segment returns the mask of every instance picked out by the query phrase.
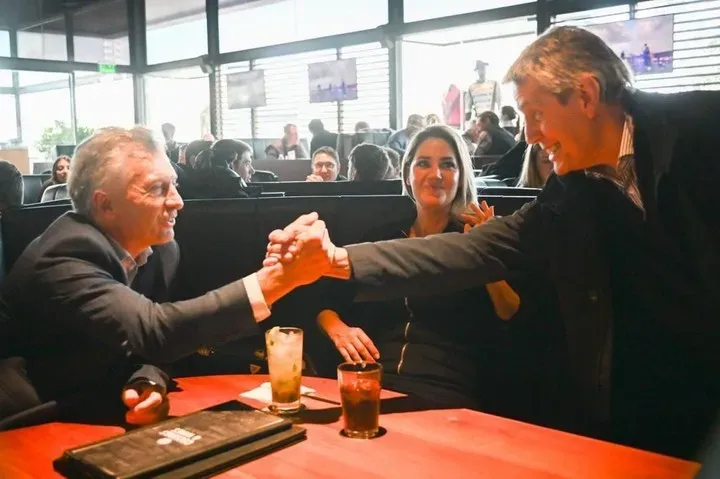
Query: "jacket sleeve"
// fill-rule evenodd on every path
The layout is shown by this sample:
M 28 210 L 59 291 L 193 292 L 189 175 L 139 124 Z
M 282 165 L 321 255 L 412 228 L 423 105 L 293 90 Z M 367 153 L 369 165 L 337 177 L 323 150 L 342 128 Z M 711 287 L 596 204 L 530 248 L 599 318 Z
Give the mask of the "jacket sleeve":
M 153 365 L 141 364 L 137 368 L 131 375 L 126 384 L 128 386 L 135 382 L 146 381 L 151 381 L 159 386 L 166 392 L 168 391 L 171 381 L 170 376 L 162 369 Z
M 532 202 L 510 216 L 495 219 L 467 233 L 449 233 L 420 238 L 411 238 L 347 246 L 352 272 L 352 278 L 360 287 L 356 300 L 384 300 L 398 298 L 415 294 L 419 291 L 432 291 L 437 294 L 473 287 L 505 279 L 512 273 L 535 270 L 543 260 L 543 246 L 541 242 L 541 204 Z
M 113 278 L 109 271 L 107 255 L 83 235 L 68 238 L 38 259 L 33 284 L 37 297 L 46 302 L 43 309 L 56 312 L 56 320 L 63 323 L 63 327 L 94 339 L 111 350 L 143 358 L 149 363 L 164 364 L 187 355 L 204 345 L 224 342 L 235 338 L 259 333 L 243 280 L 239 280 L 190 300 L 160 303 L 154 302 Z

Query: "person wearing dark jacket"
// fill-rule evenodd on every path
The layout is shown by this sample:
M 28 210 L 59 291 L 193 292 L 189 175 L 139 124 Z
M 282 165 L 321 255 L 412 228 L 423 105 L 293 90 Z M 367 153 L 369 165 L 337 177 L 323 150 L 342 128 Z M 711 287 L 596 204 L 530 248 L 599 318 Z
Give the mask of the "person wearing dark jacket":
M 398 153 L 400 157 L 403 157 L 406 149 L 413 136 L 425 126 L 425 119 L 422 115 L 416 114 L 411 114 L 408 118 L 406 127 L 394 133 L 388 138 L 386 146 L 392 149 Z
M 493 368 L 495 348 L 501 340 L 503 321 L 511 319 L 519 309 L 520 297 L 505 281 L 442 295 L 433 295 L 431 290 L 389 302 L 353 304 L 354 287 L 341 283 L 336 294 L 331 294 L 333 307 L 322 311 L 316 319 L 346 361 L 371 361 L 382 360 L 384 369 L 383 382 L 389 388 L 447 406 L 481 408 L 482 400 L 495 385 L 489 384 L 487 371 Z M 416 202 L 417 216 L 394 228 L 383 228 L 383 232 L 372 232 L 365 238 L 369 240 L 427 236 L 444 232 L 462 232 L 493 217 L 492 209 L 485 204 L 478 206 L 476 189 L 473 182 L 472 164 L 459 136 L 449 127 L 438 125 L 421 130 L 411 141 L 401 168 L 405 193 Z M 482 316 L 479 321 L 467 315 L 471 311 Z M 447 319 L 441 325 L 436 322 L 438 315 Z M 347 326 L 346 322 L 366 329 Z M 377 145 L 365 146 L 381 149 Z
M 720 405 L 720 323 L 717 319 L 720 305 L 720 213 L 716 199 L 720 167 L 712 160 L 718 140 L 715 126 L 705 120 L 720 114 L 720 93 L 702 91 L 663 95 L 633 91 L 625 65 L 599 37 L 582 28 L 563 26 L 550 29 L 526 48 L 505 77 L 516 84 L 518 105 L 526 120 L 527 141 L 540 144 L 549 155 L 555 170 L 537 200 L 509 216 L 494 220 L 466 235 L 453 234 L 334 248 L 322 231 L 333 266 L 327 269 L 316 268 L 314 274 L 350 278 L 362 286 L 367 298 L 387 300 L 429 288 L 453 290 L 496 281 L 516 272 L 534 270 L 555 288 L 566 338 L 567 366 L 571 387 L 569 405 L 573 406 L 575 432 L 678 457 L 693 457 L 708 433 Z M 308 227 L 296 224 L 272 234 L 266 265 L 278 261 L 276 254 L 285 252 L 297 233 Z
M 490 111 L 487 111 L 480 114 L 477 120 L 476 125 L 480 132 L 476 147 L 473 156 L 492 155 L 503 155 L 515 146 L 516 142 L 513 136 L 505 129 L 500 127 L 499 120 L 496 114 Z
M 176 176 L 162 146 L 146 128 L 138 127 L 132 129 L 104 128 L 77 146 L 68 190 L 75 210 L 60 217 L 24 250 L 0 286 L 0 358 L 23 358 L 26 363 L 20 376 L 28 380 L 18 387 L 28 409 L 41 403 L 71 401 L 79 396 L 94 398 L 80 403 L 88 406 L 101 397 L 118 398 L 124 384 L 123 399 L 132 416 L 144 422 L 160 419 L 164 412 L 166 381 L 161 374 L 146 375 L 147 366 L 162 366 L 199 349 L 258 333 L 257 323 L 270 316 L 269 305 L 304 282 L 302 268 L 266 268 L 196 298 L 178 302 L 155 302 L 144 294 L 162 299 L 164 287 L 157 280 L 170 281 L 178 248 L 173 242 L 175 221 L 184 204 L 175 187 Z M 162 268 L 143 271 L 145 263 L 164 259 Z M 322 255 L 308 255 L 308 261 L 322 260 Z M 0 410 L 14 414 L 22 411 L 9 410 L 0 405 Z M 309 215 L 308 222 L 316 219 L 318 215 Z
M 322 121 L 318 119 L 312 119 L 307 127 L 312 135 L 310 146 L 310 155 L 314 156 L 315 152 L 322 147 L 332 148 L 334 151 L 337 147 L 338 136 L 337 133 L 333 133 L 326 130 Z

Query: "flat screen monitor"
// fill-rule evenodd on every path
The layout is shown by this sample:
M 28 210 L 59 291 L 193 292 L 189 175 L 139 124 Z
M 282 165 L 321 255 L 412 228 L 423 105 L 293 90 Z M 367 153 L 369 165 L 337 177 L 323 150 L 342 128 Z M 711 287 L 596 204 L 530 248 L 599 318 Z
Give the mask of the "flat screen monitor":
M 358 98 L 356 59 L 346 59 L 334 61 L 308 64 L 309 86 L 310 102 L 315 103 L 354 100 Z
M 655 17 L 587 26 L 583 27 L 597 35 L 607 43 L 620 58 L 625 61 L 629 69 L 636 75 L 671 73 L 673 68 L 674 15 L 665 15 Z
M 254 70 L 247 72 L 234 73 L 226 75 L 227 83 L 227 93 L 228 109 L 232 110 L 237 109 L 262 107 L 266 105 L 266 98 L 264 70 Z

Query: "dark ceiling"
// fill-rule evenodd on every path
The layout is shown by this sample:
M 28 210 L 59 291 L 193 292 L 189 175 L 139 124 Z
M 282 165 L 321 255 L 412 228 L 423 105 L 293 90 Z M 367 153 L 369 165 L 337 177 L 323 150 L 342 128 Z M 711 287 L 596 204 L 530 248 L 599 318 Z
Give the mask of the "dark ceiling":
M 72 11 L 75 34 L 111 38 L 126 35 L 128 30 L 127 13 L 127 0 L 0 0 L 0 28 L 16 28 L 23 31 L 58 33 L 64 33 L 66 28 L 63 16 L 65 11 Z M 205 7 L 205 0 L 146 0 L 146 18 L 149 25 L 167 22 L 183 18 L 203 14 Z M 219 7 L 224 8 L 250 3 L 276 0 L 219 0 Z

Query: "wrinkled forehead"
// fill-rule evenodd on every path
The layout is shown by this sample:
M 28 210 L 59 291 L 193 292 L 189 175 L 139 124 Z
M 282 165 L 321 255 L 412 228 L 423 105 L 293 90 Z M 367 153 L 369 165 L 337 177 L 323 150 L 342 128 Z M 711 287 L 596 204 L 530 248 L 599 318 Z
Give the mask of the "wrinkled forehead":
M 163 150 L 152 152 L 147 149 L 140 146 L 132 147 L 121 157 L 116 165 L 123 172 L 128 184 L 133 183 L 142 183 L 158 179 L 163 179 L 174 180 L 176 177 L 176 173 L 164 151 Z
M 320 164 L 331 163 L 335 164 L 335 160 L 332 156 L 325 153 L 317 153 L 313 158 L 313 164 L 322 163 Z

